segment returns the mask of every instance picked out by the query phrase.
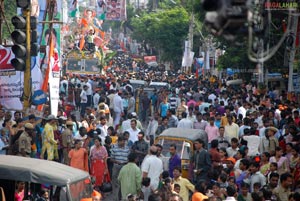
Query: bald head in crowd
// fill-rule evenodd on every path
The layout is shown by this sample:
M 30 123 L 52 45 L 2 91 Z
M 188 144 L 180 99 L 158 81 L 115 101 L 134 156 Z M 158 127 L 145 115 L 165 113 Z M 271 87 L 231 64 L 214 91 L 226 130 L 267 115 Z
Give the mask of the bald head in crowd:
M 158 150 L 156 146 L 151 146 L 150 149 L 150 154 L 152 155 L 156 155 Z

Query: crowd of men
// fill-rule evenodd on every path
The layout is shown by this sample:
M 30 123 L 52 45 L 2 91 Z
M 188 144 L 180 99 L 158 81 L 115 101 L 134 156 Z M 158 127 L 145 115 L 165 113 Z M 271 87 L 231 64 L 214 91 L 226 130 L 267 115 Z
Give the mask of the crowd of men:
M 130 74 L 117 69 L 114 74 L 109 73 L 105 76 L 89 76 L 67 75 L 61 80 L 60 95 L 61 99 L 57 118 L 45 110 L 43 119 L 32 115 L 25 120 L 19 111 L 13 113 L 0 109 L 0 121 L 2 154 L 8 154 L 53 160 L 79 168 L 81 162 L 83 170 L 91 172 L 91 160 L 85 161 L 84 157 L 75 162 L 70 153 L 73 149 L 81 150 L 90 158 L 91 150 L 95 145 L 97 140 L 106 148 L 105 163 L 103 175 L 110 175 L 112 182 L 112 195 L 114 201 L 125 200 L 199 201 L 204 200 L 236 200 L 243 201 L 262 200 L 295 201 L 300 200 L 300 130 L 299 103 L 295 100 L 288 100 L 286 93 L 275 88 L 263 94 L 254 83 L 245 83 L 235 87 L 226 85 L 226 77 L 219 79 L 215 76 L 192 77 L 182 73 L 175 76 L 167 76 L 160 74 L 161 80 L 169 83 L 171 87 L 155 89 L 150 93 L 142 89 L 135 88 L 130 84 L 129 79 L 137 79 L 156 80 L 158 75 L 154 72 Z M 194 140 L 194 152 L 190 155 L 189 177 L 184 179 L 181 174 L 181 160 L 177 145 L 173 144 L 167 147 L 155 143 L 154 139 L 165 130 L 174 127 L 188 129 L 202 129 L 207 133 L 208 143 L 200 139 Z M 169 149 L 168 160 L 161 154 L 163 149 Z M 68 111 L 69 105 L 74 105 L 73 111 Z M 102 186 L 95 186 L 99 191 Z M 102 180 L 107 177 L 102 175 Z

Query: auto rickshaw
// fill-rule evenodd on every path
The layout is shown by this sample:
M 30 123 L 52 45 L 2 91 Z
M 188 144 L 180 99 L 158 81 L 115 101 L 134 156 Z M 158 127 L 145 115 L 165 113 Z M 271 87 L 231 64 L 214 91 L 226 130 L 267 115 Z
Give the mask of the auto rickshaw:
M 0 185 L 3 189 L 6 200 L 15 200 L 14 196 L 17 184 L 20 182 L 25 182 L 24 195 L 24 200 L 35 200 L 38 198 L 42 188 L 47 188 L 49 193 L 50 200 L 67 201 L 79 201 L 83 198 L 90 198 L 93 191 L 92 183 L 88 172 L 83 171 L 57 162 L 38 159 L 6 155 L 0 155 Z M 3 195 L 0 195 L 0 200 L 4 200 Z
M 163 146 L 162 154 L 164 157 L 163 156 L 164 161 L 168 163 L 170 157 L 169 148 L 171 144 L 175 144 L 177 148 L 177 153 L 180 157 L 181 159 L 181 163 L 182 177 L 188 178 L 189 174 L 190 174 L 189 170 L 190 166 L 190 156 L 194 153 L 194 149 L 193 142 L 199 138 L 203 140 L 205 144 L 205 147 L 207 147 L 208 141 L 207 133 L 203 130 L 197 129 L 192 129 L 174 128 L 170 128 L 165 130 L 160 134 L 160 135 L 156 137 L 155 142 L 155 144 L 159 144 Z

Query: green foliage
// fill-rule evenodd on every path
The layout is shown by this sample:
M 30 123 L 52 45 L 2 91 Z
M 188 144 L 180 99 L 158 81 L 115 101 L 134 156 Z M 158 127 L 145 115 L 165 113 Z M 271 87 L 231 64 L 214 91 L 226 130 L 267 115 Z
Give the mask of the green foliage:
M 225 51 L 224 55 L 220 56 L 217 63 L 217 68 L 220 69 L 232 68 L 233 69 L 243 69 L 243 72 L 245 72 L 244 68 L 245 69 L 253 69 L 255 66 L 255 64 L 249 61 L 247 54 L 247 51 L 245 46 L 239 47 L 233 46 L 229 46 Z
M 12 32 L 14 28 L 11 22 L 11 18 L 16 15 L 17 11 L 15 0 L 12 4 L 12 1 L 4 1 L 4 14 L 7 21 Z M 2 26 L 3 28 L 2 33 L 2 37 L 5 41 L 6 40 L 10 39 L 10 35 L 9 30 L 5 24 L 4 20 Z
M 186 39 L 188 31 L 189 21 L 189 17 L 188 13 L 184 8 L 180 7 L 174 7 L 174 8 L 162 11 L 149 13 L 142 13 L 137 17 L 132 19 L 132 25 L 134 29 L 132 36 L 133 38 L 150 45 L 152 47 L 156 48 L 160 53 L 160 57 L 161 61 L 172 61 L 178 64 L 182 57 L 184 40 Z

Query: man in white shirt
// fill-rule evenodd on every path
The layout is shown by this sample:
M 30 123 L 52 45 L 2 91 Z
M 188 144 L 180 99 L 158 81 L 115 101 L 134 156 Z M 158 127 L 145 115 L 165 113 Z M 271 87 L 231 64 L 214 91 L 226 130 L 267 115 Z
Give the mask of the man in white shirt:
M 254 192 L 254 184 L 256 183 L 260 183 L 261 186 L 264 186 L 266 183 L 266 177 L 259 171 L 260 165 L 258 162 L 252 162 L 250 166 L 251 177 L 250 178 L 250 192 Z
M 116 93 L 113 99 L 114 111 L 115 116 L 114 117 L 114 127 L 116 127 L 116 125 L 119 125 L 121 117 L 124 112 L 123 109 L 124 109 L 123 106 L 123 101 L 120 95 L 123 92 L 119 91 L 120 92 Z
M 132 118 L 132 114 L 130 113 L 127 114 L 127 119 L 123 121 L 121 126 L 122 132 L 122 133 L 131 128 L 130 123 Z
M 93 97 L 93 102 L 94 108 L 97 112 L 98 109 L 98 107 L 100 96 L 100 91 L 98 91 L 100 90 L 96 91 Z
M 247 156 L 253 157 L 251 156 L 257 156 L 259 153 L 260 155 L 259 151 L 259 147 L 261 142 L 261 138 L 259 136 L 255 135 L 255 131 L 254 129 L 254 133 L 253 133 L 250 128 L 249 132 L 249 136 L 248 134 L 247 136 L 245 131 L 245 135 L 242 137 L 246 142 L 247 140 L 247 146 L 249 151 L 248 152 Z M 244 130 L 246 131 L 248 130 Z
M 84 85 L 83 88 L 82 92 L 81 90 L 80 99 L 81 110 L 80 112 L 81 116 L 84 116 L 86 111 L 85 111 L 87 106 L 88 100 L 87 92 L 88 88 L 88 86 L 86 85 Z
M 160 176 L 163 171 L 163 165 L 162 160 L 157 157 L 157 147 L 155 146 L 151 146 L 150 149 L 150 155 L 146 156 L 141 166 L 142 172 L 142 177 L 144 178 L 148 177 L 151 178 L 150 187 L 153 190 L 151 191 L 155 191 L 158 187 L 160 179 Z
M 225 200 L 226 201 L 236 201 L 237 193 L 236 187 L 231 185 L 229 185 L 226 189 L 227 196 Z
M 105 116 L 101 116 L 100 119 L 100 124 L 96 126 L 98 127 L 96 128 L 100 128 L 101 132 L 102 133 L 98 136 L 101 137 L 102 141 L 103 144 L 105 139 L 105 138 L 108 134 L 107 133 L 108 126 L 107 125 L 107 120 Z
M 178 123 L 177 128 L 182 128 L 193 129 L 193 122 L 191 120 L 187 119 L 187 114 L 186 112 L 182 112 L 182 118 Z
M 109 107 L 111 114 L 112 117 L 114 117 L 114 100 L 113 102 L 115 94 L 115 90 L 109 90 L 108 93 L 107 97 L 109 100 Z
M 133 113 L 135 110 L 135 98 L 133 96 L 132 92 L 127 93 L 129 94 L 128 104 L 128 108 L 127 113 Z
M 268 128 L 269 126 L 269 120 L 267 119 L 263 119 L 263 128 L 262 126 L 259 130 L 259 135 L 261 138 L 267 135 L 265 135 L 265 134 L 267 126 Z
M 157 112 L 155 112 L 153 117 L 150 119 L 146 132 L 147 139 L 148 137 L 150 141 L 150 145 L 152 145 L 154 142 L 155 136 L 158 126 L 158 120 L 159 116 Z
M 242 103 L 240 102 L 238 102 L 238 106 L 239 106 L 237 114 L 237 117 L 239 117 L 239 115 L 242 115 L 243 119 L 246 117 L 246 110 Z
M 234 156 L 238 153 L 237 152 L 239 149 L 238 144 L 239 146 L 238 139 L 236 138 L 232 138 L 231 141 L 231 147 L 228 147 L 226 150 L 226 151 L 228 155 L 228 157 L 236 157 Z
M 84 85 L 88 86 L 88 88 L 86 92 L 87 96 L 87 105 L 88 107 L 92 106 L 92 98 L 93 94 L 91 82 L 90 84 L 89 79 L 90 78 L 86 77 Z
M 218 97 L 213 93 L 215 92 L 211 92 L 209 96 L 208 97 L 209 100 L 211 100 L 211 102 L 215 102 L 213 101 Z
M 126 131 L 128 131 L 130 135 L 129 134 L 129 139 L 127 140 L 132 141 L 133 144 L 134 142 L 138 141 L 138 134 L 141 130 L 137 128 L 137 121 L 136 119 L 132 119 L 130 122 L 131 126 L 131 128 Z
M 243 124 L 239 129 L 239 138 L 240 138 L 244 135 L 244 131 L 246 128 L 249 129 L 252 127 L 250 126 L 251 120 L 250 119 L 246 117 L 246 118 L 243 119 Z

